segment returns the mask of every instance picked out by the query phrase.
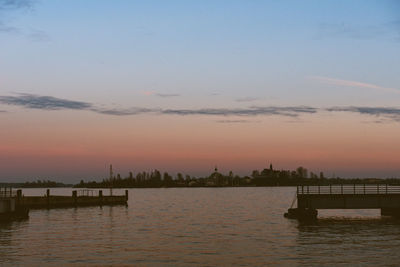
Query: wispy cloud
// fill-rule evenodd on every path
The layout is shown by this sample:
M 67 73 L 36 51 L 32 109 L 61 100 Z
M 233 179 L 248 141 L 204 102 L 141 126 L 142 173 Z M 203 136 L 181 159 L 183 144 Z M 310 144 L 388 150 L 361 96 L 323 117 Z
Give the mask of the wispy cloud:
M 178 115 L 186 116 L 187 115 L 204 115 L 227 116 L 242 116 L 275 115 L 290 117 L 296 117 L 301 114 L 305 114 L 316 113 L 318 109 L 311 107 L 304 106 L 292 107 L 280 107 L 268 106 L 266 107 L 261 107 L 239 108 L 215 108 L 193 109 L 167 109 L 162 111 L 163 114 Z
M 115 108 L 111 109 L 91 108 L 90 110 L 95 112 L 98 113 L 108 115 L 121 116 L 138 115 L 146 113 L 160 113 L 161 111 L 161 109 L 154 109 L 144 108 L 132 107 L 134 108 L 123 109 L 119 109 Z
M 15 13 L 21 10 L 25 10 L 30 9 L 32 10 L 37 1 L 35 0 L 0 0 L 0 33 L 13 34 L 17 34 L 21 36 L 24 36 L 33 41 L 38 42 L 49 41 L 50 39 L 48 34 L 42 30 L 32 29 L 21 29 L 11 25 L 9 25 L 7 18 L 8 13 L 12 13 L 14 17 Z
M 17 106 L 30 109 L 37 109 L 50 111 L 55 110 L 79 110 L 95 112 L 99 114 L 114 116 L 126 116 L 146 114 L 171 115 L 182 116 L 209 116 L 244 117 L 239 119 L 229 119 L 217 120 L 218 123 L 242 123 L 255 122 L 246 118 L 260 116 L 279 116 L 292 119 L 288 122 L 300 122 L 301 115 L 311 114 L 315 114 L 323 111 L 328 112 L 347 112 L 378 117 L 380 122 L 386 121 L 393 121 L 400 122 L 400 108 L 390 107 L 364 107 L 350 106 L 338 107 L 320 108 L 308 106 L 288 106 L 284 107 L 270 106 L 254 106 L 246 108 L 220 108 L 178 109 L 146 108 L 141 107 L 119 108 L 109 108 L 101 106 L 88 102 L 64 99 L 51 96 L 45 96 L 30 94 L 19 94 L 12 96 L 0 96 L 0 104 Z M 5 110 L 0 110 L 0 112 L 8 112 Z
M 2 104 L 18 106 L 31 109 L 54 110 L 70 109 L 75 110 L 87 110 L 103 114 L 120 116 L 144 114 L 145 113 L 153 113 L 169 115 L 178 115 L 182 116 L 195 115 L 224 116 L 244 116 L 273 115 L 291 117 L 296 117 L 302 114 L 308 114 L 317 112 L 316 108 L 304 106 L 282 107 L 266 106 L 268 107 L 257 107 L 257 106 L 246 108 L 214 108 L 192 109 L 175 109 L 145 108 L 136 107 L 128 108 L 112 108 L 110 109 L 96 106 L 91 103 L 58 98 L 51 96 L 43 96 L 31 94 L 19 94 L 15 96 L 0 96 L 0 103 Z
M 166 93 L 157 93 L 156 96 L 163 97 L 163 98 L 176 97 L 180 96 L 180 94 L 174 94 L 168 93 L 170 94 Z
M 309 76 L 308 78 L 319 82 L 328 84 L 341 86 L 354 87 L 372 89 L 388 92 L 395 93 L 400 93 L 400 90 L 394 88 L 390 88 L 377 85 L 373 84 L 356 81 L 338 79 L 320 76 Z
M 362 114 L 367 115 L 372 115 L 377 117 L 381 117 L 395 121 L 396 121 L 400 122 L 400 108 L 386 107 L 359 107 L 349 106 L 347 107 L 336 107 L 328 108 L 325 110 L 332 112 L 350 112 Z
M 91 108 L 92 104 L 85 102 L 62 99 L 50 96 L 41 96 L 30 94 L 20 94 L 16 96 L 0 96 L 0 103 L 9 105 L 13 105 L 20 106 L 33 109 L 53 110 L 68 109 L 73 109 L 82 110 Z
M 251 102 L 259 100 L 259 98 L 255 97 L 243 97 L 235 99 L 236 102 Z
M 8 25 L 6 21 L 6 13 L 11 12 L 23 9 L 31 8 L 33 4 L 33 0 L 0 0 L 0 32 L 7 33 L 20 33 L 19 29 L 13 26 Z
M 160 112 L 162 110 L 158 109 L 138 108 L 136 107 L 124 109 L 122 108 L 106 108 L 95 106 L 94 104 L 87 102 L 64 99 L 51 96 L 43 96 L 31 94 L 19 94 L 16 96 L 0 96 L 0 103 L 2 104 L 18 106 L 31 109 L 52 110 L 83 110 L 92 111 L 101 114 L 120 116 L 135 115 L 146 113 Z
M 0 10 L 8 10 L 25 8 L 32 7 L 32 5 L 34 1 L 32 0 L 0 0 Z

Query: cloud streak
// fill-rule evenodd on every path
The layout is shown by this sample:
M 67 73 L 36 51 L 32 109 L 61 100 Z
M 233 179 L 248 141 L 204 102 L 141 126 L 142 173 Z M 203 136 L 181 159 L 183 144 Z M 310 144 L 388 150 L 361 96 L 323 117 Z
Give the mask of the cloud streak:
M 318 109 L 311 107 L 304 106 L 292 107 L 279 107 L 270 106 L 266 107 L 261 107 L 239 108 L 216 108 L 194 109 L 167 109 L 162 111 L 163 114 L 188 116 L 186 115 L 203 115 L 226 116 L 242 116 L 275 115 L 291 117 L 296 117 L 301 114 L 305 114 L 316 113 Z
M 5 17 L 4 13 L 21 9 L 31 8 L 33 4 L 33 1 L 29 0 L 0 0 L 0 32 L 7 33 L 20 33 L 19 29 L 15 27 L 7 25 L 5 21 Z
M 74 101 L 52 97 L 53 96 L 41 96 L 30 94 L 20 94 L 17 96 L 0 96 L 0 103 L 10 105 L 20 106 L 33 109 L 51 110 L 70 109 L 80 110 L 89 109 L 92 107 L 92 104 L 86 102 L 78 101 Z
M 341 86 L 350 87 L 354 87 L 372 89 L 399 94 L 400 90 L 392 88 L 383 87 L 378 85 L 368 83 L 358 82 L 359 81 L 344 80 L 326 77 L 320 76 L 310 76 L 308 78 L 322 83 Z
M 41 30 L 33 29 L 21 29 L 14 26 L 9 25 L 7 18 L 7 13 L 15 13 L 21 10 L 25 10 L 29 9 L 32 10 L 34 5 L 37 1 L 35 0 L 0 0 L 0 33 L 11 34 L 15 34 L 20 36 L 24 36 L 32 41 L 39 42 L 45 42 L 51 40 L 50 36 L 45 32 Z
M 0 0 L 0 10 L 10 10 L 14 9 L 27 8 L 31 7 L 34 1 L 32 0 Z
M 38 109 L 47 111 L 60 110 L 78 110 L 89 111 L 104 115 L 117 116 L 129 116 L 145 114 L 164 115 L 189 116 L 213 116 L 236 117 L 276 116 L 280 116 L 284 117 L 298 119 L 301 115 L 312 114 L 316 114 L 322 112 L 342 112 L 355 113 L 377 117 L 392 121 L 400 122 L 400 108 L 390 107 L 362 107 L 352 106 L 336 107 L 320 108 L 308 106 L 288 106 L 284 107 L 270 106 L 254 106 L 246 108 L 215 108 L 185 109 L 173 109 L 151 108 L 136 107 L 124 108 L 108 108 L 100 107 L 88 102 L 64 99 L 51 96 L 45 96 L 30 94 L 19 94 L 15 96 L 0 96 L 0 104 L 16 106 L 29 109 Z M 218 120 L 217 123 L 238 123 L 253 122 L 246 119 L 229 119 L 225 120 Z M 0 112 L 8 112 L 5 110 L 0 110 Z
M 273 115 L 291 117 L 297 117 L 301 114 L 308 114 L 317 112 L 316 108 L 304 106 L 282 107 L 276 107 L 272 106 L 262 107 L 255 106 L 247 108 L 214 108 L 192 109 L 172 109 L 150 108 L 130 107 L 132 108 L 112 108 L 110 109 L 98 107 L 91 103 L 58 98 L 51 96 L 43 96 L 31 94 L 20 94 L 15 96 L 0 96 L 0 104 L 18 106 L 31 109 L 54 110 L 87 110 L 102 114 L 120 116 L 135 115 L 149 113 L 184 116 L 195 115 L 222 116 L 244 116 Z
M 334 107 L 326 109 L 327 111 L 332 112 L 348 112 L 357 113 L 365 115 L 370 115 L 378 117 L 381 117 L 395 121 L 400 122 L 400 108 L 386 107 L 359 107 L 350 106 L 346 107 Z
M 97 113 L 101 114 L 117 116 L 121 116 L 138 115 L 148 113 L 160 113 L 161 111 L 161 109 L 154 109 L 144 108 L 132 107 L 134 108 L 122 109 L 116 109 L 118 108 L 109 109 L 91 108 L 90 110 Z

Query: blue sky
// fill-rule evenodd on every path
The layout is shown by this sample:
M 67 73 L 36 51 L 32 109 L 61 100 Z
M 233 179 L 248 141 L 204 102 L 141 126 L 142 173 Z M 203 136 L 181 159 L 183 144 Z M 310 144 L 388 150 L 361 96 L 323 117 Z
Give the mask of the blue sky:
M 27 77 L 9 89 L 70 97 L 75 96 L 89 98 L 98 93 L 99 101 L 105 101 L 112 86 L 117 101 L 135 91 L 154 91 L 166 94 L 183 94 L 188 97 L 218 93 L 231 97 L 253 97 L 278 98 L 283 102 L 303 102 L 308 105 L 310 95 L 316 96 L 315 102 L 325 105 L 332 100 L 331 96 L 338 101 L 344 100 L 328 89 L 321 93 L 321 84 L 312 82 L 306 77 L 319 76 L 377 84 L 384 87 L 396 87 L 399 83 L 399 75 L 395 75 L 399 66 L 400 18 L 396 10 L 400 6 L 393 1 L 273 1 L 60 1 L 32 1 L 30 8 L 2 11 L 5 23 L 18 29 L 21 34 L 1 34 L 2 43 L 3 73 L 10 77 Z M 381 101 L 390 101 L 390 95 Z
M 317 110 L 313 119 L 303 113 L 279 116 L 277 128 L 286 129 L 285 123 L 300 122 L 295 130 L 299 132 L 324 126 L 321 121 L 332 120 L 332 125 L 346 125 L 345 121 L 357 126 L 360 133 L 382 131 L 382 122 L 389 137 L 386 146 L 393 146 L 394 134 L 399 131 L 400 111 L 400 5 L 398 1 L 125 1 L 58 1 L 0 0 L 0 112 L 1 126 L 17 132 L 35 118 L 49 124 L 66 119 L 71 127 L 79 127 L 72 122 L 79 121 L 91 111 L 95 111 L 98 131 L 114 122 L 118 128 L 131 123 L 161 131 L 154 117 L 163 114 L 161 119 L 170 122 L 169 127 L 182 129 L 193 126 L 185 118 L 177 119 L 176 114 L 191 114 L 190 120 L 211 131 L 216 124 L 224 124 L 224 130 L 229 131 L 231 124 L 242 125 L 250 120 L 252 130 L 267 133 L 271 120 L 268 115 L 280 113 L 279 107 L 287 107 L 293 113 L 293 107 L 304 106 Z M 315 168 L 338 169 L 335 173 L 368 175 L 354 167 L 329 166 L 329 157 Z M 296 168 L 293 164 L 308 164 L 299 159 L 286 162 L 281 157 L 282 167 Z M 366 149 L 365 144 L 376 141 L 376 134 L 372 134 L 357 147 Z M 36 129 L 30 129 L 34 142 L 45 139 Z M 39 101 L 54 101 L 52 108 L 36 106 Z M 210 166 L 221 158 L 203 156 Z M 71 113 L 76 105 L 65 101 L 77 101 L 82 110 Z M 153 168 L 150 155 L 149 161 L 138 167 Z M 399 169 L 393 168 L 387 175 L 400 175 Z M 328 133 L 323 142 L 335 143 Z M 150 138 L 155 144 L 164 138 L 160 136 Z M 246 142 L 238 135 L 231 138 L 237 142 Z M 387 169 L 383 163 L 374 173 Z M 356 129 L 351 138 L 357 143 Z M 201 168 L 192 164 L 188 171 Z M 129 115 L 122 118 L 112 117 L 117 114 Z M 254 167 L 248 164 L 237 171 Z M 25 149 L 22 141 L 14 141 Z M 32 161 L 36 153 L 30 150 Z M 383 158 L 389 158 L 394 154 L 385 154 Z M 9 135 L 3 139 L 10 143 Z M 11 145 L 2 151 L 12 150 Z M 181 156 L 188 152 L 181 149 Z M 86 123 L 80 121 L 79 128 Z

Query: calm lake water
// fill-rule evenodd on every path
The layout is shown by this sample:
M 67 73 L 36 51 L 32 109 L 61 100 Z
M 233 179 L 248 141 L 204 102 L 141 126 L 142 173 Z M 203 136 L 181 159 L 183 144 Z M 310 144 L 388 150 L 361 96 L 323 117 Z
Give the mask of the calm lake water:
M 166 189 L 129 189 L 129 206 L 71 208 L 46 210 L 31 210 L 29 220 L 0 224 L 0 265 L 18 266 L 71 265 L 85 266 L 110 265 L 159 266 L 328 266 L 372 265 L 377 266 L 398 266 L 400 262 L 400 222 L 392 219 L 381 218 L 377 210 L 320 211 L 318 224 L 310 225 L 303 225 L 294 220 L 284 219 L 283 214 L 291 204 L 294 196 L 295 188 L 188 188 Z M 45 195 L 45 189 L 23 189 L 24 195 Z M 71 195 L 72 188 L 51 189 L 52 194 Z M 125 190 L 114 190 L 115 194 L 123 194 Z

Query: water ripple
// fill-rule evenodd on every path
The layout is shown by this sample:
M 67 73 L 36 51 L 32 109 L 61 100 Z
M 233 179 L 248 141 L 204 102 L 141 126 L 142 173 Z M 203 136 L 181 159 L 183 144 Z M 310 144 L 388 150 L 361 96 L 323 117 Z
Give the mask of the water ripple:
M 92 207 L 46 210 L 31 210 L 29 220 L 24 221 L 0 224 L 0 265 L 73 265 L 84 266 L 115 265 L 156 266 L 272 266 L 276 265 L 291 266 L 344 266 L 355 265 L 394 266 L 398 264 L 398 254 L 397 249 L 400 245 L 400 221 L 380 217 L 376 211 L 347 211 L 340 213 L 330 211 L 322 212 L 320 220 L 314 224 L 300 224 L 296 221 L 283 218 L 283 214 L 290 204 L 295 188 L 180 188 L 178 189 L 129 189 L 130 198 L 128 206 Z M 30 193 L 43 196 L 41 189 L 32 189 Z M 71 189 L 63 189 L 66 196 L 71 194 Z M 114 192 L 123 194 L 123 190 Z

